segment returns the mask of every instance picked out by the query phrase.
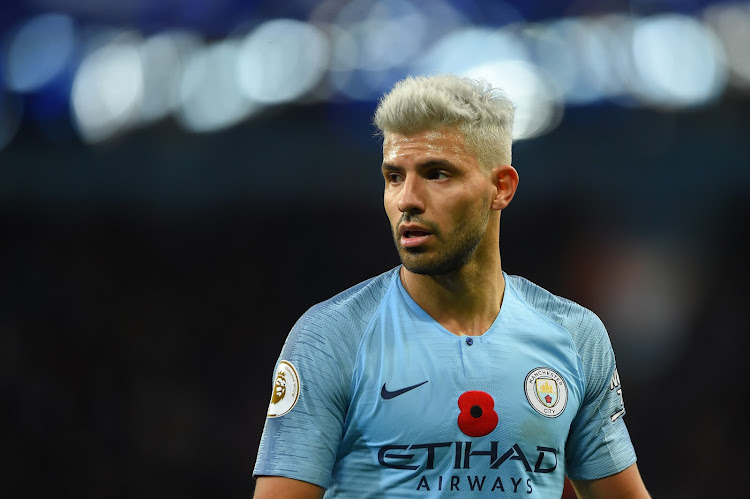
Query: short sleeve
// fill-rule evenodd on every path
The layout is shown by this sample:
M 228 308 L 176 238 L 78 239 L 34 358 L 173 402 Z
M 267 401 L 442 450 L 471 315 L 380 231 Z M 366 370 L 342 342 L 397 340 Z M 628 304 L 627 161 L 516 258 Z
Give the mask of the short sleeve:
M 342 436 L 350 401 L 350 392 L 357 350 L 373 315 L 382 302 L 382 298 L 398 276 L 398 268 L 363 282 L 308 310 L 295 324 L 288 336 L 276 365 L 272 382 L 273 391 L 253 473 L 254 476 L 281 476 L 305 481 L 328 489 Z
M 288 400 L 270 404 L 253 476 L 282 476 L 312 483 L 324 488 L 328 487 L 342 433 L 348 402 L 348 394 L 354 354 L 347 352 L 346 342 L 338 341 L 344 334 L 335 313 L 318 305 L 303 315 L 290 332 L 274 370 L 272 402 L 280 397 L 281 391 Z
M 635 453 L 623 417 L 625 413 L 619 376 L 616 366 L 614 353 L 604 325 L 595 314 L 587 310 L 578 327 L 579 333 L 575 337 L 585 376 L 585 392 L 581 407 L 572 423 L 566 447 L 567 473 L 571 479 L 589 480 L 601 478 L 620 472 L 636 461 Z

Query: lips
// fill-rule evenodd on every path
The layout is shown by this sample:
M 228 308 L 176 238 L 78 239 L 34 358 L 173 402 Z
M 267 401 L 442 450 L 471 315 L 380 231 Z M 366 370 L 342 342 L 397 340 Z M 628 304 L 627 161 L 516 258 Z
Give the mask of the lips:
M 401 224 L 399 227 L 399 232 L 402 237 L 415 237 L 429 235 L 432 233 L 425 227 L 420 225 L 414 224 Z
M 419 237 L 430 235 L 430 233 L 425 231 L 418 231 L 414 230 L 416 231 L 406 231 L 402 236 L 406 238 Z
M 433 234 L 424 226 L 413 224 L 403 224 L 399 226 L 399 232 L 401 235 L 401 244 L 407 248 L 414 248 L 426 243 Z

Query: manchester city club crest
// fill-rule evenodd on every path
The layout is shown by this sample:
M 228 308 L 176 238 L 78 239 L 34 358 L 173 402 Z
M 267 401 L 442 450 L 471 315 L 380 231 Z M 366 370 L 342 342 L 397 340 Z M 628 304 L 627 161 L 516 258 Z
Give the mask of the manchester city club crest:
M 541 415 L 552 418 L 559 416 L 565 409 L 567 402 L 568 393 L 565 381 L 559 373 L 551 368 L 539 367 L 529 372 L 526 377 L 524 383 L 524 390 L 527 398 L 532 407 Z
M 558 400 L 558 386 L 556 381 L 551 378 L 537 378 L 535 382 L 536 386 L 536 394 L 539 401 L 547 407 L 550 408 L 555 406 Z

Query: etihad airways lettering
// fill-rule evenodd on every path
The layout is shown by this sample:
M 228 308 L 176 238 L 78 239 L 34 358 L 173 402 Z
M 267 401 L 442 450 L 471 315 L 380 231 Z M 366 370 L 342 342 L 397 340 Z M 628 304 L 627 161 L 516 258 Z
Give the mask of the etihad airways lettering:
M 387 445 L 380 448 L 378 454 L 378 461 L 383 466 L 396 469 L 411 470 L 417 470 L 424 464 L 424 469 L 434 469 L 435 457 L 438 452 L 450 452 L 449 448 L 453 447 L 453 469 L 468 469 L 472 467 L 472 457 L 489 457 L 489 469 L 497 469 L 504 463 L 508 461 L 520 461 L 528 473 L 551 473 L 557 468 L 557 449 L 541 446 L 536 446 L 536 452 L 529 454 L 531 461 L 527 458 L 528 449 L 525 454 L 517 443 L 500 455 L 498 441 L 489 442 L 490 446 L 489 450 L 472 450 L 472 441 L 456 441 L 435 443 L 403 445 L 397 444 Z M 535 462 L 532 469 L 531 462 Z
M 524 482 L 522 478 L 510 478 L 510 483 L 504 486 L 501 478 L 497 477 L 493 480 L 485 476 L 465 476 L 466 483 L 462 485 L 461 477 L 455 476 L 445 477 L 441 476 L 429 478 L 423 475 L 420 479 L 416 489 L 418 491 L 446 490 L 455 491 L 467 490 L 467 484 L 470 491 L 481 491 L 485 488 L 492 492 L 498 491 L 505 492 L 507 486 L 507 492 L 530 494 L 533 490 L 531 479 L 528 479 Z

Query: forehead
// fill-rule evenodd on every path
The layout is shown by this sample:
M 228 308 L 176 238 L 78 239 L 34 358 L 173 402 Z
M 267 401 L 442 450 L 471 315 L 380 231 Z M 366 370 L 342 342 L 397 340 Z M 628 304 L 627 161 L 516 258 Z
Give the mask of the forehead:
M 467 159 L 474 156 L 468 151 L 463 134 L 455 128 L 449 127 L 445 127 L 433 130 L 426 130 L 406 135 L 394 132 L 386 132 L 383 144 L 383 162 L 394 162 L 400 158 L 404 158 L 416 156 L 421 157 L 442 157 L 446 158 L 459 157 Z

